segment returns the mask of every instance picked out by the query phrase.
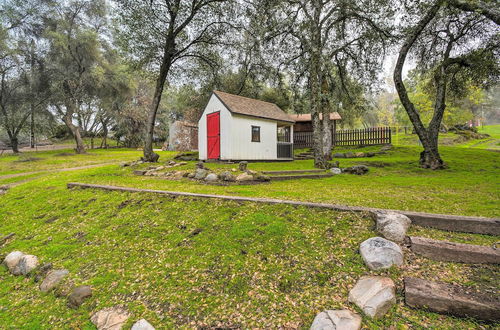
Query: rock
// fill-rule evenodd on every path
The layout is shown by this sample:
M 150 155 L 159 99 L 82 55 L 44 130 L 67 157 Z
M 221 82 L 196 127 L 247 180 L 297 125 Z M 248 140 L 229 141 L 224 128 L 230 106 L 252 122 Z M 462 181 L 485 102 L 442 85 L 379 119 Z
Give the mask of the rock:
M 233 172 L 236 172 L 238 170 L 235 168 L 231 168 L 232 173 Z
M 243 161 L 239 163 L 239 170 L 243 172 L 245 172 L 247 169 L 248 163 L 247 161 Z
M 231 172 L 227 171 L 223 171 L 219 176 L 222 181 L 232 182 L 236 181 L 236 178 Z
M 388 144 L 389 145 L 385 145 L 379 150 L 383 152 L 388 151 L 392 149 L 392 145 Z
M 204 163 L 200 161 L 200 162 L 197 163 L 196 166 L 197 169 L 205 169 L 204 164 Z
M 268 176 L 261 173 L 255 173 L 257 174 L 253 175 L 255 180 L 258 181 L 262 182 L 266 182 L 271 181 L 271 178 Z
M 350 152 L 348 152 L 344 154 L 345 156 L 345 158 L 354 158 L 356 157 L 354 153 Z
M 78 308 L 84 301 L 86 299 L 92 296 L 92 290 L 90 286 L 79 286 L 75 288 L 74 288 L 71 293 L 68 297 L 68 306 L 71 308 Z
M 194 178 L 195 177 L 195 173 L 188 173 L 187 177 L 190 178 Z
M 366 157 L 373 157 L 377 154 L 374 152 L 367 152 L 366 155 Z
M 406 216 L 402 214 L 390 211 L 377 211 L 373 213 L 376 223 L 376 227 L 377 231 L 383 235 L 387 239 L 395 242 L 402 243 L 406 237 L 406 233 L 412 221 Z
M 40 282 L 48 273 L 52 268 L 53 267 L 52 263 L 46 263 L 39 267 L 39 268 L 34 278 L 35 283 L 36 282 Z
M 420 308 L 439 313 L 450 314 L 460 317 L 468 316 L 489 321 L 500 321 L 500 303 L 498 299 L 495 295 L 485 295 L 487 294 L 472 291 L 470 287 L 462 287 L 445 283 L 433 282 L 416 278 L 404 278 L 405 294 L 405 303 L 414 308 Z
M 128 312 L 122 309 L 117 307 L 111 308 L 106 308 L 94 314 L 91 318 L 92 323 L 96 326 L 98 330 L 117 330 L 121 329 L 123 325 L 127 320 L 129 316 Z
M 144 175 L 147 176 L 152 176 L 158 173 L 154 170 L 149 170 L 145 172 Z
M 131 330 L 155 330 L 155 328 L 146 320 L 144 319 L 142 319 L 138 321 L 132 326 Z
M 330 171 L 333 174 L 337 175 L 342 173 L 342 170 L 339 168 L 333 167 L 335 168 L 331 168 Z
M 241 182 L 254 181 L 253 176 L 247 173 L 242 173 L 236 177 L 236 181 Z
M 38 258 L 36 256 L 32 255 L 23 255 L 20 259 L 16 266 L 11 272 L 14 275 L 27 275 L 35 269 L 39 264 Z
M 346 158 L 344 153 L 335 153 L 333 156 L 333 158 Z
M 373 237 L 362 242 L 360 246 L 360 253 L 366 265 L 372 270 L 377 270 L 390 268 L 394 265 L 399 266 L 403 264 L 403 253 L 400 247 L 395 243 L 380 237 Z
M 156 168 L 156 171 L 160 171 L 165 169 L 167 167 L 163 166 L 160 166 Z
M 12 251 L 14 252 L 10 252 L 5 258 L 3 262 L 11 273 L 12 273 L 15 268 L 18 264 L 21 258 L 25 255 L 23 252 L 19 251 Z
M 356 166 L 349 167 L 344 169 L 343 172 L 349 173 L 352 174 L 361 175 L 366 174 L 369 170 L 369 168 L 367 166 L 363 165 L 354 165 Z
M 373 318 L 378 318 L 384 315 L 396 302 L 395 289 L 394 283 L 390 278 L 378 276 L 365 276 L 360 278 L 354 287 L 349 293 L 349 301 L 357 305 L 367 315 Z
M 357 158 L 361 158 L 366 157 L 366 154 L 363 152 L 356 152 L 355 155 Z
M 177 164 L 180 166 L 187 165 L 187 162 L 181 162 Z
M 133 173 L 135 175 L 141 176 L 145 175 L 147 171 L 143 170 L 134 170 Z
M 217 174 L 213 173 L 211 173 L 207 175 L 204 180 L 208 182 L 214 182 L 218 180 L 218 178 Z
M 252 170 L 246 170 L 245 172 L 251 175 L 255 175 L 259 172 Z
M 173 160 L 170 160 L 170 162 L 169 160 L 167 164 L 170 166 L 172 166 L 176 164 L 177 163 Z
M 43 281 L 40 286 L 40 290 L 43 292 L 47 292 L 53 289 L 58 286 L 63 279 L 69 274 L 69 271 L 65 269 L 60 269 L 62 270 L 55 270 L 49 271 L 46 277 Z
M 208 174 L 208 171 L 205 169 L 201 168 L 197 168 L 195 172 L 194 179 L 201 180 L 205 178 Z
M 361 323 L 362 319 L 359 315 L 348 310 L 328 310 L 317 314 L 309 330 L 357 330 L 361 328 Z
M 176 171 L 172 173 L 172 176 L 176 179 L 180 179 L 184 177 L 184 172 L 182 171 Z

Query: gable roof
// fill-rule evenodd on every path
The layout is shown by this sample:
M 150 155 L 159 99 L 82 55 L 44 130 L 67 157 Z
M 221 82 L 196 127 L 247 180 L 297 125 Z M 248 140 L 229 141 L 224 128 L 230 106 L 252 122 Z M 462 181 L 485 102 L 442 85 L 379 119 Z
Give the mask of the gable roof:
M 311 114 L 292 114 L 294 115 L 289 115 L 297 122 L 305 122 L 312 121 L 312 117 Z M 333 112 L 331 113 L 330 114 L 330 120 L 339 120 L 342 118 L 341 117 L 338 112 Z M 320 119 L 322 118 L 322 114 L 320 112 Z
M 218 91 L 214 91 L 213 93 L 226 107 L 230 112 L 250 116 L 288 122 L 294 122 L 290 115 L 289 115 L 279 108 L 276 104 L 236 95 Z

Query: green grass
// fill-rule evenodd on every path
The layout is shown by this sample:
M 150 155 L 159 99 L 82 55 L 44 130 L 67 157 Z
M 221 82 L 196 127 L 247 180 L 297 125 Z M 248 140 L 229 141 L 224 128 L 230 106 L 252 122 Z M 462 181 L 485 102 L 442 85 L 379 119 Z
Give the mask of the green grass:
M 418 167 L 418 147 L 402 146 L 386 153 L 372 158 L 356 159 L 340 159 L 340 166 L 345 167 L 357 164 L 367 164 L 370 168 L 368 175 L 358 176 L 345 174 L 324 179 L 306 179 L 274 182 L 255 185 L 237 185 L 221 186 L 202 184 L 188 179 L 176 180 L 169 180 L 153 177 L 139 177 L 132 174 L 132 169 L 113 166 L 90 170 L 70 180 L 87 183 L 104 184 L 145 188 L 255 197 L 280 198 L 305 201 L 323 202 L 350 205 L 466 215 L 485 216 L 498 216 L 498 206 L 500 202 L 499 185 L 500 184 L 498 163 L 500 154 L 491 151 L 449 147 L 441 147 L 443 159 L 448 163 L 448 168 L 441 171 L 432 171 Z M 313 169 L 313 160 L 298 161 L 279 163 L 250 163 L 249 168 L 257 171 L 268 170 Z M 208 163 L 207 167 L 220 171 L 224 169 L 237 168 L 237 164 L 224 164 Z M 195 166 L 194 162 L 189 162 L 186 166 L 174 168 L 174 170 L 194 170 Z
M 489 134 L 490 137 L 482 139 L 476 139 L 466 140 L 460 135 L 453 133 L 440 133 L 439 138 L 439 143 L 444 146 L 451 146 L 467 148 L 485 149 L 496 150 L 500 150 L 500 125 L 488 125 L 486 126 L 478 127 L 478 132 L 484 134 Z M 393 136 L 393 143 L 396 145 L 408 146 L 409 145 L 413 146 L 421 144 L 420 143 L 416 134 L 408 134 L 400 133 Z
M 133 176 L 133 169 L 115 164 L 79 170 L 59 172 L 49 170 L 138 159 L 141 151 L 123 149 L 99 150 L 86 155 L 56 156 L 60 151 L 29 154 L 40 159 L 32 162 L 17 162 L 19 156 L 0 157 L 0 174 L 44 171 L 13 178 L 0 179 L 0 184 L 21 183 L 0 196 L 0 236 L 13 232 L 15 237 L 0 249 L 0 258 L 14 250 L 37 255 L 42 263 L 52 262 L 55 268 L 67 268 L 71 273 L 63 287 L 86 284 L 93 287 L 94 295 L 77 310 L 67 309 L 65 299 L 39 291 L 32 278 L 14 277 L 0 266 L 0 327 L 27 329 L 80 328 L 91 329 L 90 316 L 101 308 L 117 305 L 127 308 L 132 314 L 129 324 L 144 317 L 159 329 L 209 327 L 274 328 L 308 328 L 317 312 L 327 309 L 346 308 L 357 310 L 347 299 L 348 292 L 361 275 L 383 274 L 392 278 L 397 284 L 398 302 L 383 320 L 373 321 L 364 316 L 363 323 L 366 328 L 493 328 L 499 324 L 488 324 L 411 309 L 403 305 L 402 280 L 406 275 L 464 285 L 476 289 L 498 292 L 498 266 L 483 266 L 436 262 L 414 255 L 405 249 L 405 266 L 380 273 L 368 271 L 357 251 L 361 241 L 376 235 L 372 219 L 362 214 L 286 206 L 173 198 L 149 194 L 109 192 L 94 190 L 66 189 L 67 181 L 231 195 L 280 198 L 388 208 L 472 215 L 498 216 L 499 194 L 498 152 L 470 148 L 442 147 L 442 153 L 450 168 L 442 171 L 421 170 L 417 163 L 419 148 L 415 146 L 398 146 L 386 154 L 364 159 L 339 159 L 342 167 L 358 164 L 367 164 L 372 170 L 365 176 L 341 175 L 319 180 L 280 181 L 255 185 L 221 186 L 202 184 L 187 179 L 177 180 Z M 413 227 L 408 234 L 473 244 L 492 245 L 499 237 L 456 233 Z M 256 170 L 312 169 L 312 160 L 280 163 L 250 163 L 248 168 Z M 237 164 L 208 163 L 208 167 L 218 171 L 237 168 Z M 194 170 L 195 162 L 171 170 Z M 175 153 L 163 152 L 161 162 L 171 159 Z M 361 151 L 377 151 L 380 147 L 367 147 Z
M 479 323 L 411 309 L 404 305 L 400 290 L 403 276 L 418 276 L 492 290 L 498 289 L 495 280 L 495 268 L 433 262 L 407 254 L 407 263 L 404 267 L 380 273 L 371 272 L 365 267 L 357 250 L 362 241 L 374 235 L 372 220 L 360 214 L 298 207 L 171 198 L 147 194 L 108 192 L 65 188 L 66 181 L 85 174 L 100 177 L 105 169 L 50 174 L 14 188 L 1 198 L 0 218 L 8 220 L 0 224 L 0 233 L 16 232 L 15 239 L 0 249 L 0 256 L 16 249 L 36 255 L 44 262 L 52 262 L 55 268 L 65 267 L 71 274 L 64 286 L 85 284 L 93 287 L 94 295 L 77 310 L 66 308 L 64 298 L 58 298 L 52 293 L 40 293 L 32 279 L 11 276 L 4 267 L 0 267 L 0 324 L 23 329 L 92 328 L 89 318 L 92 313 L 104 307 L 122 305 L 132 313 L 131 322 L 144 317 L 159 328 L 182 328 L 226 326 L 249 328 L 308 327 L 316 313 L 325 309 L 346 308 L 356 309 L 347 300 L 348 291 L 360 276 L 370 274 L 384 274 L 394 279 L 398 287 L 398 302 L 384 319 L 376 321 L 364 317 L 364 326 L 371 328 L 395 326 L 400 327 L 475 328 Z M 192 234 L 195 229 L 202 230 L 196 235 Z
M 16 155 L 12 154 L 5 155 L 0 157 L 0 177 L 5 175 L 37 171 L 43 171 L 91 165 L 107 163 L 118 163 L 121 161 L 127 161 L 139 159 L 143 152 L 133 149 L 99 149 L 89 150 L 84 154 L 75 154 L 72 149 L 63 149 L 61 150 L 56 150 L 36 152 L 27 152 Z M 175 152 L 161 151 L 160 154 L 164 157 L 173 155 Z

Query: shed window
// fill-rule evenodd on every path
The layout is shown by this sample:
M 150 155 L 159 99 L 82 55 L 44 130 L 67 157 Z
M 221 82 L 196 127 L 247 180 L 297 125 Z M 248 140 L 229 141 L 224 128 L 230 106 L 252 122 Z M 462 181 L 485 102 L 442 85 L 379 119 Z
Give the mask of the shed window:
M 260 142 L 260 127 L 258 126 L 251 126 L 252 130 L 251 141 L 254 142 Z

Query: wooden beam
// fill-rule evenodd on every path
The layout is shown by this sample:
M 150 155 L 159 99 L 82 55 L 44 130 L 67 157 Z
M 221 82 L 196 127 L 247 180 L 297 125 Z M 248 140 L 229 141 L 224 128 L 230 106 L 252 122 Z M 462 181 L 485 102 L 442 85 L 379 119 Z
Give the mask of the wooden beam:
M 405 293 L 405 303 L 409 306 L 416 308 L 429 310 L 434 312 L 453 315 L 463 317 L 467 316 L 490 321 L 496 321 L 500 320 L 500 304 L 498 299 L 485 294 L 473 292 L 470 288 L 466 288 L 454 285 L 429 281 L 421 279 L 408 277 L 404 279 Z
M 477 264 L 483 263 L 492 264 L 500 264 L 500 251 L 491 247 L 478 245 L 464 244 L 419 237 L 410 237 L 410 249 L 416 253 L 424 256 L 433 260 Z

